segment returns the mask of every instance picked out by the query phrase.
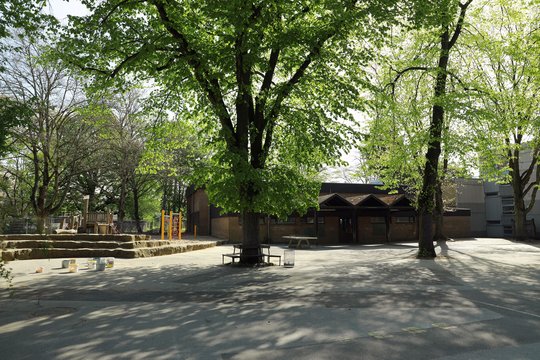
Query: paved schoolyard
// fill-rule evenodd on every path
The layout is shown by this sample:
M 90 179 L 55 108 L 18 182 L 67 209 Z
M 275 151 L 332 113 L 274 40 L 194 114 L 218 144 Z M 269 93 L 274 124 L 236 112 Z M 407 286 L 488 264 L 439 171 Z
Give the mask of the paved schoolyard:
M 501 239 L 471 239 L 448 242 L 436 250 L 442 255 L 434 261 L 415 259 L 415 244 L 320 247 L 296 251 L 294 269 L 276 266 L 252 269 L 221 265 L 221 254 L 232 250 L 229 245 L 181 254 L 143 259 L 116 259 L 114 268 L 101 272 L 83 270 L 74 274 L 60 268 L 61 259 L 16 261 L 10 263 L 15 277 L 12 297 L 6 289 L 0 290 L 0 349 L 2 358 L 11 359 L 362 359 L 539 359 L 540 350 L 540 243 L 516 243 Z M 284 247 L 272 247 L 272 253 L 283 253 Z M 38 266 L 44 266 L 44 273 L 34 273 Z

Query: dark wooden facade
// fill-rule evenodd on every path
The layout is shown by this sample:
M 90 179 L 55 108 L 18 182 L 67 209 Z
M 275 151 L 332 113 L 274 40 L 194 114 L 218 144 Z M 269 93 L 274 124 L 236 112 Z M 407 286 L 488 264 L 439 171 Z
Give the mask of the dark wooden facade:
M 260 222 L 260 239 L 270 242 L 283 242 L 282 237 L 286 235 L 296 235 L 317 236 L 319 244 L 370 244 L 394 241 L 415 241 L 417 237 L 417 221 L 416 212 L 402 188 L 395 194 L 389 194 L 375 185 L 365 184 L 347 184 L 325 183 L 321 187 L 318 210 L 311 209 L 303 216 L 293 215 L 282 221 L 271 217 L 261 217 Z M 197 225 L 197 233 L 201 235 L 210 235 L 236 242 L 242 240 L 241 223 L 237 214 L 220 214 L 219 209 L 208 203 L 208 198 L 202 189 L 188 191 L 188 232 L 192 233 Z M 445 213 L 445 233 L 451 237 L 470 237 L 470 212 L 467 208 Z

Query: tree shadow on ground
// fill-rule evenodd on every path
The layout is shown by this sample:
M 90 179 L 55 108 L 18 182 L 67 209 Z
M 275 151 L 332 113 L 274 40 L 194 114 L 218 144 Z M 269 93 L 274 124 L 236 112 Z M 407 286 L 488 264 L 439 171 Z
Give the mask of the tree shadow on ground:
M 118 267 L 106 272 L 84 272 L 74 276 L 58 274 L 20 284 L 12 299 L 2 298 L 0 347 L 16 359 L 39 353 L 42 358 L 150 358 L 154 359 L 263 358 L 356 358 L 360 352 L 365 359 L 393 359 L 404 358 L 429 359 L 496 347 L 535 342 L 540 336 L 540 321 L 523 315 L 515 321 L 506 322 L 496 308 L 483 305 L 477 301 L 519 307 L 529 305 L 519 293 L 513 301 L 507 292 L 518 287 L 532 291 L 539 278 L 538 270 L 527 266 L 509 265 L 478 255 L 470 255 L 448 244 L 446 259 L 432 261 L 415 259 L 408 248 L 350 249 L 346 252 L 338 250 L 318 251 L 308 259 L 298 253 L 298 265 L 291 270 L 281 267 L 249 268 L 215 265 L 172 264 L 156 267 L 146 266 Z M 208 253 L 219 259 L 221 249 Z M 498 298 L 504 295 L 508 298 L 503 302 Z M 517 277 L 504 277 L 506 273 Z

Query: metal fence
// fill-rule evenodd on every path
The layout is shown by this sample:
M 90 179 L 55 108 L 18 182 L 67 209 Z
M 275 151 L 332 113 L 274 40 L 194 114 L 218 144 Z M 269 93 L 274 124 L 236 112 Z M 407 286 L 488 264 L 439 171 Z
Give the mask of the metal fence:
M 23 218 L 8 218 L 1 223 L 0 224 L 0 234 L 37 234 L 37 219 L 34 217 L 25 217 Z M 51 234 L 72 221 L 72 216 L 66 216 L 51 216 L 46 219 L 44 233 L 47 234 Z M 122 233 L 137 233 L 136 220 L 124 220 L 121 224 L 117 221 L 113 221 L 117 229 L 122 229 Z M 147 221 L 141 221 L 143 232 L 147 231 Z

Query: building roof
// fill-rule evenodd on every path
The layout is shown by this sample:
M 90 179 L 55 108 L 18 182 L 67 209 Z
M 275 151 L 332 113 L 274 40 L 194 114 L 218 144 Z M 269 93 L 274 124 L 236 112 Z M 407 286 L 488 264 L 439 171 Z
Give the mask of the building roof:
M 380 189 L 381 185 L 373 184 L 342 183 L 322 183 L 320 192 L 324 194 L 330 194 L 334 193 L 345 194 L 388 194 L 388 190 Z M 400 187 L 396 189 L 399 194 L 403 194 L 406 192 L 404 187 Z
M 338 206 L 339 207 L 349 207 L 354 205 L 344 197 L 341 195 L 336 193 L 332 193 L 334 194 L 320 195 L 318 201 L 319 205 L 329 206 L 334 207 Z
M 403 194 L 373 194 L 369 193 L 365 194 L 337 193 L 332 193 L 330 194 L 320 195 L 318 199 L 319 206 L 334 207 L 369 207 L 373 208 L 375 207 L 379 208 L 394 207 L 406 207 L 408 208 L 412 207 L 410 200 Z

